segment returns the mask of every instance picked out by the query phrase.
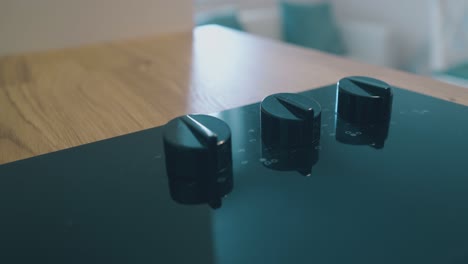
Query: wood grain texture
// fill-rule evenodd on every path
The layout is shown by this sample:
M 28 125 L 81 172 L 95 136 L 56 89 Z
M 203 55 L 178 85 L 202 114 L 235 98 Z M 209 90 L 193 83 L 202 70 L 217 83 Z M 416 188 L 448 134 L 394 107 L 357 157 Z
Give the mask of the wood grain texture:
M 189 33 L 183 33 L 48 52 L 0 58 L 0 164 L 161 125 L 174 117 L 188 113 L 210 113 L 258 101 L 272 93 L 285 91 L 296 92 L 333 83 L 343 77 L 351 75 L 365 75 L 379 78 L 392 84 L 444 99 L 468 105 L 468 90 L 423 77 L 388 69 L 362 64 L 338 57 L 269 40 L 214 26 L 206 26 Z

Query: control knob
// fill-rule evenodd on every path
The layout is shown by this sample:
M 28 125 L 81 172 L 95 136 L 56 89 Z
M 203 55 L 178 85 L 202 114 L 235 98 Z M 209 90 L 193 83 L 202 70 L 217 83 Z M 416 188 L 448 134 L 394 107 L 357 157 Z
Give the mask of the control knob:
M 268 147 L 290 147 L 311 145 L 320 140 L 321 112 L 321 107 L 319 103 L 312 99 L 303 95 L 288 93 L 278 93 L 266 97 L 261 103 L 261 133 L 263 143 Z
M 368 77 L 356 76 L 354 77 L 347 77 L 340 80 L 337 84 L 337 109 L 336 109 L 338 116 L 347 122 L 354 123 L 378 123 L 390 120 L 392 105 L 393 93 L 390 85 L 382 81 Z
M 231 132 L 229 126 L 223 121 L 212 116 L 204 115 L 186 115 L 172 120 L 165 125 L 163 135 L 163 140 L 167 174 L 169 181 L 170 192 L 173 199 L 177 202 L 184 204 L 195 204 L 206 203 L 210 204 L 213 208 L 217 208 L 221 206 L 221 198 L 231 191 L 233 187 L 231 141 Z

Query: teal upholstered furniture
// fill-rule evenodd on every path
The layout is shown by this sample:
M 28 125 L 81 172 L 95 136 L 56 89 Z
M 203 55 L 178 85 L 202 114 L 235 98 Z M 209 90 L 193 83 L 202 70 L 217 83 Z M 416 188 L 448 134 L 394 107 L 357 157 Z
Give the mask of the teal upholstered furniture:
M 279 2 L 282 19 L 282 25 L 283 39 L 287 42 L 336 54 L 345 54 L 345 48 L 340 33 L 333 16 L 331 4 L 326 2 L 320 3 L 293 3 L 285 1 Z
M 227 10 L 229 11 L 215 12 L 217 13 L 208 14 L 201 16 L 196 19 L 196 25 L 199 26 L 203 25 L 214 24 L 238 30 L 244 30 L 244 29 L 237 16 L 237 12 L 234 10 Z
M 463 63 L 462 63 L 448 69 L 442 73 L 450 76 L 464 79 L 468 80 L 468 61 Z

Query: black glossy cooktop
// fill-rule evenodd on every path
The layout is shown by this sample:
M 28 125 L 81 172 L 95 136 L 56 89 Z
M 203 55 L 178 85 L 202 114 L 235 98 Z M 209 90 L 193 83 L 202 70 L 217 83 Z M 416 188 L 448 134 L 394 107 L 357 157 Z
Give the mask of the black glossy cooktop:
M 0 166 L 0 263 L 202 263 L 206 264 L 297 263 L 468 263 L 468 139 L 468 107 L 395 88 L 393 92 L 393 109 L 388 129 L 360 129 L 338 121 L 335 114 L 336 85 L 301 93 L 321 103 L 321 139 L 305 161 L 296 163 L 286 160 L 297 154 L 266 155 L 260 136 L 259 103 L 214 114 L 229 125 L 232 133 L 233 189 L 217 206 L 180 204 L 172 199 L 169 191 L 160 127 L 7 164 Z

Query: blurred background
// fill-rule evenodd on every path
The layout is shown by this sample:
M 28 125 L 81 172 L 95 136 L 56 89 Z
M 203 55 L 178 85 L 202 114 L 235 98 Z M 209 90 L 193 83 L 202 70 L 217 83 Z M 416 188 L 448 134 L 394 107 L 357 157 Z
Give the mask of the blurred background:
M 429 76 L 468 87 L 468 0 L 394 0 L 390 1 L 378 0 L 176 0 L 172 1 L 152 0 L 0 0 L 0 56 L 31 51 L 54 49 L 119 39 L 126 39 L 160 33 L 191 30 L 195 26 L 210 24 L 216 24 L 271 39 L 318 50 L 376 65 L 384 66 Z
M 419 74 L 427 75 L 463 86 L 468 87 L 468 0 L 394 0 L 390 1 L 376 0 L 286 0 L 282 1 L 272 0 L 195 0 L 195 19 L 197 25 L 215 23 L 265 37 L 352 58 L 362 62 L 394 68 Z

